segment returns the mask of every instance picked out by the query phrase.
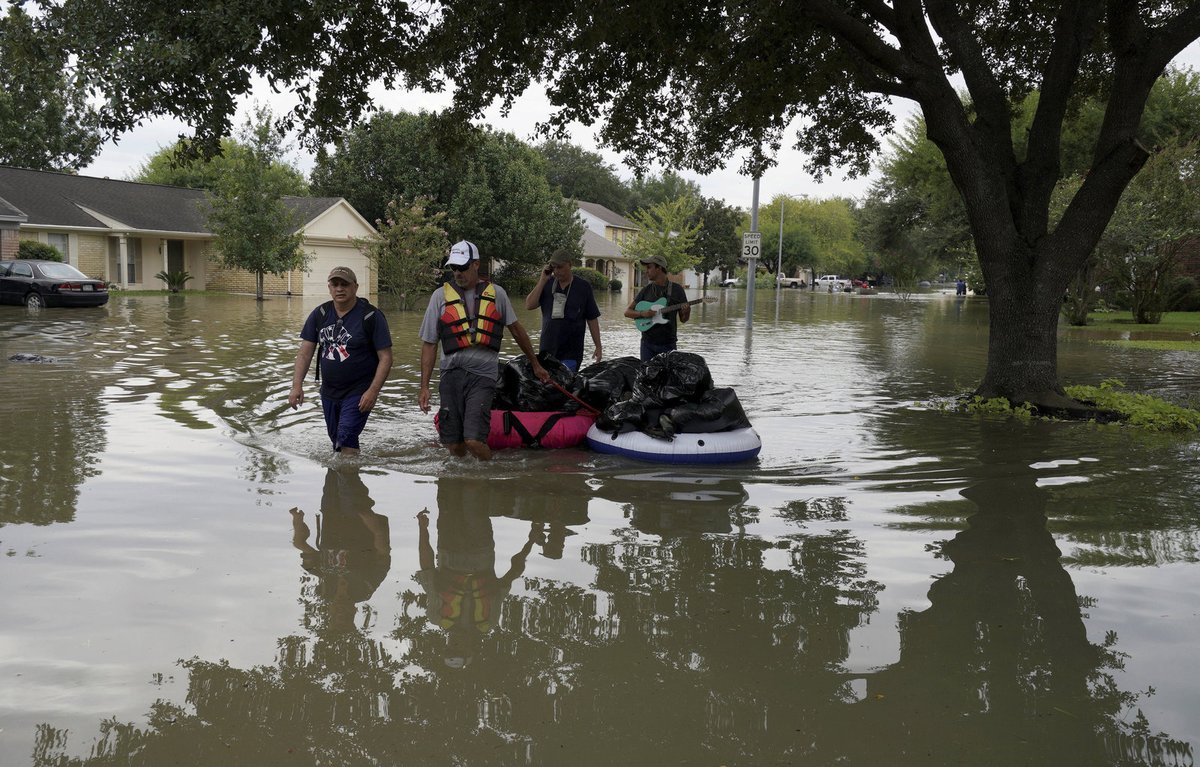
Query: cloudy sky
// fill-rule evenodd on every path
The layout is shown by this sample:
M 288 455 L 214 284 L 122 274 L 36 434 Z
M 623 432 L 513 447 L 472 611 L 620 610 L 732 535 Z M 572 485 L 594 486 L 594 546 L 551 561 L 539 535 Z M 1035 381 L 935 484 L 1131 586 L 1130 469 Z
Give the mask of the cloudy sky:
M 166 119 L 149 121 L 106 146 L 94 161 L 81 172 L 86 175 L 125 179 L 134 174 L 147 157 L 162 147 L 172 144 L 179 134 L 188 132 L 187 125 Z M 818 182 L 803 171 L 804 157 L 800 152 L 785 148 L 780 154 L 778 164 L 764 175 L 760 183 L 760 203 L 765 204 L 778 194 L 823 198 L 837 196 L 862 197 L 871 182 L 871 176 L 850 180 L 838 171 Z M 680 175 L 697 182 L 706 196 L 722 199 L 728 204 L 747 209 L 751 207 L 753 182 L 737 173 L 742 157 L 734 156 L 727 164 L 725 169 L 706 176 L 680 170 Z M 501 116 L 498 109 L 491 110 L 480 122 L 535 143 L 534 126 L 548 114 L 549 106 L 542 92 L 528 92 L 514 107 L 508 116 Z M 450 101 L 445 95 L 416 92 L 389 92 L 380 87 L 372 92 L 379 108 L 393 111 L 439 110 Z M 235 125 L 241 125 L 254 103 L 268 104 L 278 115 L 288 111 L 293 103 L 284 96 L 272 93 L 263 81 L 253 95 L 241 104 Z M 620 155 L 598 147 L 593 129 L 576 126 L 572 132 L 573 143 L 601 154 L 625 180 L 633 175 L 620 162 Z M 1200 43 L 1195 43 L 1176 59 L 1177 65 L 1200 69 Z M 311 169 L 313 158 L 299 149 L 297 142 L 293 141 L 292 163 L 306 172 Z M 915 111 L 910 101 L 898 101 L 892 106 L 899 123 Z

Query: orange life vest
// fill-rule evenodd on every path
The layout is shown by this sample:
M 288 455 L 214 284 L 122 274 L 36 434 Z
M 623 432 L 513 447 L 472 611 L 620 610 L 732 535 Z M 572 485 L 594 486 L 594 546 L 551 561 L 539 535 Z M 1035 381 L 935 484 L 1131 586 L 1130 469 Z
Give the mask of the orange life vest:
M 451 281 L 443 285 L 445 306 L 439 319 L 439 333 L 442 343 L 443 352 L 448 355 L 474 345 L 486 345 L 498 351 L 501 347 L 504 324 L 504 319 L 497 305 L 495 288 L 490 282 L 482 281 L 476 286 L 475 312 L 473 316 L 468 312 L 462 295 Z
M 448 576 L 448 581 L 440 588 L 441 606 L 439 620 L 440 627 L 448 629 L 456 625 L 472 626 L 484 633 L 491 629 L 494 620 L 493 611 L 493 598 L 495 591 L 495 578 L 469 573 L 455 573 Z

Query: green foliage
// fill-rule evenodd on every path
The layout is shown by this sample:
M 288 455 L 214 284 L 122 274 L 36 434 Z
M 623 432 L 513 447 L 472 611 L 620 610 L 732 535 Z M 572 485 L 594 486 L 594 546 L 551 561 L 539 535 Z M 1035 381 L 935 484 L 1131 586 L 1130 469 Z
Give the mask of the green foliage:
M 33 169 L 72 172 L 88 165 L 98 153 L 104 139 L 99 127 L 100 113 L 87 102 L 89 84 L 69 68 L 69 55 L 57 41 L 44 39 L 36 35 L 34 22 L 19 3 L 6 3 L 8 13 L 0 19 L 0 164 Z
M 536 271 L 556 248 L 565 247 L 578 252 L 582 229 L 574 204 L 564 199 L 546 180 L 547 166 L 540 154 L 510 134 L 472 129 L 438 115 L 381 112 L 346 133 L 332 151 L 319 154 L 312 176 L 315 194 L 344 197 L 369 220 L 384 219 L 389 200 L 425 197 L 429 213 L 447 213 L 444 226 L 452 240 L 467 239 L 477 244 L 486 266 L 492 259 L 505 261 L 509 277 Z
M 629 212 L 641 209 L 650 209 L 663 204 L 671 202 L 683 197 L 692 197 L 698 199 L 702 196 L 700 187 L 697 183 L 683 178 L 675 172 L 668 170 L 659 175 L 647 175 L 635 178 L 629 183 L 630 197 Z
M 1138 323 L 1157 324 L 1167 308 L 1170 288 L 1176 280 L 1181 256 L 1189 239 L 1200 234 L 1200 223 L 1195 214 L 1200 205 L 1200 143 L 1181 144 L 1176 138 L 1170 140 L 1155 154 L 1128 187 L 1101 240 L 1097 251 L 1098 267 L 1103 273 L 1103 279 L 1116 291 L 1118 300 L 1128 304 Z
M 571 272 L 575 275 L 587 281 L 592 287 L 594 292 L 602 292 L 609 289 L 609 280 L 601 273 L 597 270 L 585 267 L 573 267 Z
M 960 274 L 976 260 L 965 206 L 949 174 L 943 155 L 926 136 L 926 122 L 912 117 L 892 142 L 888 153 L 881 164 L 881 177 L 872 187 L 860 213 L 862 239 L 881 271 L 897 280 L 910 283 L 922 275 L 938 271 Z
M 612 292 L 618 292 L 622 290 L 623 284 L 621 280 L 617 279 L 612 279 L 609 283 L 609 290 Z
M 1200 312 L 1200 286 L 1193 277 L 1183 277 L 1173 282 L 1168 293 L 1167 304 L 1167 312 Z
M 692 251 L 697 257 L 696 268 L 700 273 L 707 274 L 711 272 L 731 272 L 737 268 L 740 249 L 740 231 L 743 215 L 740 209 L 732 207 L 717 199 L 701 197 L 693 222 L 701 224 Z
M 253 272 L 256 276 L 256 298 L 263 299 L 263 276 L 268 273 L 278 276 L 303 267 L 311 257 L 301 247 L 302 236 L 297 232 L 299 225 L 291 211 L 282 202 L 283 191 L 278 177 L 268 171 L 283 156 L 280 135 L 268 110 L 260 109 L 245 123 L 241 140 L 248 153 L 247 161 L 233 167 L 219 179 L 209 197 L 212 208 L 208 219 L 223 265 Z
M 429 294 L 442 275 L 442 263 L 451 245 L 443 225 L 446 213 L 428 211 L 429 198 L 419 197 L 411 201 L 393 201 L 388 204 L 385 218 L 376 220 L 377 233 L 367 238 L 354 240 L 355 245 L 364 251 L 375 267 L 379 280 L 379 291 L 395 297 L 402 310 L 424 307 Z
M 780 259 L 780 216 L 783 215 L 782 271 L 791 275 L 799 268 L 812 268 L 816 273 L 861 274 L 866 266 L 864 247 L 858 236 L 858 222 L 850 200 L 843 198 L 816 200 L 805 197 L 794 199 L 785 195 L 778 195 L 759 212 L 759 229 L 763 234 L 764 256 L 759 262 L 773 272 Z M 750 218 L 748 214 L 743 214 L 742 231 L 749 231 Z
M 26 240 L 19 240 L 17 258 L 20 259 L 43 260 L 61 262 L 64 260 L 63 254 L 54 246 L 35 240 Z
M 676 273 L 694 265 L 698 260 L 692 251 L 695 240 L 702 227 L 701 223 L 692 223 L 699 208 L 698 198 L 689 196 L 658 204 L 647 210 L 637 210 L 630 218 L 640 229 L 637 237 L 621 246 L 624 256 L 636 261 L 655 255 L 665 258 L 669 272 Z
M 618 176 L 615 169 L 598 154 L 587 150 L 565 141 L 550 139 L 535 147 L 545 160 L 547 181 L 565 197 L 570 199 L 597 203 L 615 212 L 623 215 L 630 210 L 630 190 Z
M 577 206 L 551 189 L 546 181 L 543 161 L 537 153 L 510 133 L 487 133 L 466 162 L 466 167 L 448 206 L 449 228 L 455 239 L 468 239 L 477 245 L 484 260 L 502 260 L 512 268 L 520 267 L 532 274 L 542 267 L 553 252 L 561 247 L 579 255 L 583 227 L 577 216 Z
M 996 415 L 1014 417 L 1023 420 L 1029 420 L 1033 418 L 1034 412 L 1033 406 L 1027 402 L 1014 405 L 1007 399 L 1002 397 L 992 398 L 985 398 L 975 395 L 966 400 L 962 405 L 967 412 L 982 415 Z
M 155 279 L 163 281 L 171 292 L 178 292 L 185 287 L 186 282 L 190 281 L 193 277 L 188 271 L 175 271 L 169 272 L 165 271 L 161 271 L 155 275 Z
M 255 161 L 252 149 L 227 136 L 220 141 L 220 153 L 210 157 L 200 156 L 191 151 L 191 144 L 184 139 L 174 146 L 161 148 L 149 157 L 129 179 L 133 181 L 215 191 L 221 178 L 228 173 L 238 171 L 244 164 Z M 280 157 L 270 161 L 264 172 L 267 177 L 266 183 L 284 195 L 305 196 L 309 193 L 309 185 L 303 173 Z
M 1068 395 L 1083 402 L 1093 403 L 1099 408 L 1120 414 L 1123 423 L 1140 428 L 1155 431 L 1178 432 L 1195 431 L 1200 428 L 1200 411 L 1178 406 L 1148 395 L 1124 392 L 1124 383 L 1114 379 L 1107 379 L 1098 386 L 1069 386 L 1064 388 Z

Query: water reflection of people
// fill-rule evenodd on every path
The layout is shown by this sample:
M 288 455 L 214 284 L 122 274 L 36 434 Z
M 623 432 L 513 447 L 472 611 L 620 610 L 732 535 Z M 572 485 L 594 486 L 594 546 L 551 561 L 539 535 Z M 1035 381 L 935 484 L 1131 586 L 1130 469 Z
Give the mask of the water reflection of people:
M 309 542 L 311 531 L 300 508 L 292 508 L 293 546 L 300 551 L 302 567 L 318 578 L 317 597 L 327 606 L 329 625 L 345 630 L 353 627 L 358 604 L 370 598 L 390 570 L 390 543 L 388 518 L 373 511 L 374 503 L 354 466 L 327 469 L 314 543 Z
M 418 513 L 419 534 L 418 538 L 420 570 L 417 577 L 426 594 L 426 613 L 429 621 L 448 632 L 444 661 L 449 668 L 463 668 L 473 660 L 482 639 L 496 624 L 503 599 L 508 595 L 514 581 L 524 571 L 527 558 L 534 544 L 542 539 L 539 523 L 532 523 L 526 542 L 511 559 L 510 566 L 503 575 L 495 575 L 496 550 L 491 519 L 486 512 L 475 508 L 447 504 L 439 507 L 437 518 L 437 551 L 436 556 L 430 539 L 428 510 Z

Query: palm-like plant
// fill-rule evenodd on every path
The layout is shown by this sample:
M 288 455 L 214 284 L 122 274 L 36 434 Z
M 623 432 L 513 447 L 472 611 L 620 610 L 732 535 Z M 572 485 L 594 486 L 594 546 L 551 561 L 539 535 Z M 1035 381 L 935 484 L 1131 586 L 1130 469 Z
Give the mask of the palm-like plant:
M 175 271 L 169 272 L 165 271 L 161 271 L 154 277 L 164 282 L 169 290 L 174 293 L 179 292 L 184 286 L 186 282 L 192 279 L 192 275 L 186 271 Z

